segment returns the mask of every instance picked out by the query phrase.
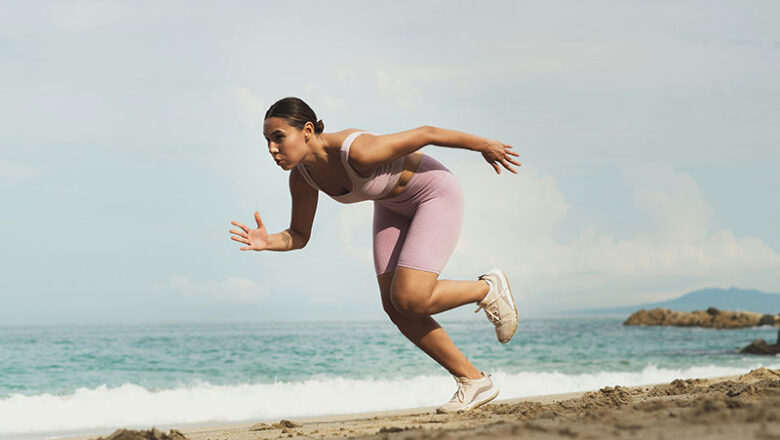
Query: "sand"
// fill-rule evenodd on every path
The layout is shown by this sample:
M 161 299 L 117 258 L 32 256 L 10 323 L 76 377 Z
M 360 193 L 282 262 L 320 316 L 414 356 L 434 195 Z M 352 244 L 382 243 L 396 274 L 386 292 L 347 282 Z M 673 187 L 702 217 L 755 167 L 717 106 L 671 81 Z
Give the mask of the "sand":
M 645 439 L 780 439 L 780 371 L 761 368 L 742 376 L 713 379 L 676 380 L 669 384 L 634 387 L 609 387 L 592 392 L 501 401 L 489 404 L 470 412 L 453 415 L 435 414 L 433 407 L 398 411 L 335 417 L 312 418 L 264 423 L 211 427 L 194 427 L 179 429 L 189 440 L 251 440 L 289 438 L 331 439 L 338 438 L 405 440 L 444 439 L 498 439 L 521 438 L 534 439 L 573 438 L 596 439 L 630 438 Z

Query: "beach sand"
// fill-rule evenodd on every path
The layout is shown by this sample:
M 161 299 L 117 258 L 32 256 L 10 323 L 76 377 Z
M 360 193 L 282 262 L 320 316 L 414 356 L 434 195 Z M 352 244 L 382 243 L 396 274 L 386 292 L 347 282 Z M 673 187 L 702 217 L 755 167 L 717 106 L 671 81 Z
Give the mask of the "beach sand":
M 713 379 L 676 380 L 669 384 L 633 387 L 609 387 L 592 392 L 498 401 L 466 413 L 453 415 L 435 414 L 434 407 L 356 415 L 299 419 L 291 421 L 208 427 L 191 427 L 178 430 L 193 440 L 251 440 L 289 438 L 333 439 L 337 438 L 418 440 L 429 439 L 500 439 L 517 438 L 540 439 L 567 438 L 609 439 L 618 438 L 667 439 L 780 439 L 780 371 L 760 368 L 742 376 Z

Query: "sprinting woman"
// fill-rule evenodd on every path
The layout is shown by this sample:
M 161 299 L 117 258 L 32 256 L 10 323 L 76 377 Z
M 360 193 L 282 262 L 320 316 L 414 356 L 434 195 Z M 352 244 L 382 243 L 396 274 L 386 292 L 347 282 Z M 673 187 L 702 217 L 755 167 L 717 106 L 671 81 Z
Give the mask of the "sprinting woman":
M 498 340 L 504 344 L 511 339 L 517 327 L 518 315 L 506 276 L 500 269 L 490 270 L 475 281 L 438 280 L 439 274 L 456 246 L 463 220 L 463 196 L 455 177 L 442 163 L 416 150 L 428 145 L 467 149 L 479 152 L 499 175 L 503 167 L 514 173 L 518 155 L 510 145 L 462 132 L 427 126 L 393 134 L 379 135 L 354 129 L 324 134 L 324 124 L 310 107 L 299 98 L 287 97 L 273 104 L 265 114 L 263 132 L 270 153 L 277 165 L 290 172 L 289 184 L 292 200 L 291 227 L 279 233 L 268 234 L 258 212 L 253 213 L 257 226 L 254 230 L 236 221 L 230 222 L 239 229 L 230 229 L 232 239 L 243 244 L 242 251 L 288 251 L 303 248 L 309 240 L 320 190 L 341 204 L 372 200 L 374 205 L 373 234 L 373 258 L 383 306 L 390 319 L 406 337 L 455 377 L 458 388 L 451 400 L 437 410 L 445 413 L 469 410 L 488 402 L 499 394 L 489 375 L 477 369 L 454 344 L 447 334 L 431 316 L 468 303 L 476 303 L 494 325 Z

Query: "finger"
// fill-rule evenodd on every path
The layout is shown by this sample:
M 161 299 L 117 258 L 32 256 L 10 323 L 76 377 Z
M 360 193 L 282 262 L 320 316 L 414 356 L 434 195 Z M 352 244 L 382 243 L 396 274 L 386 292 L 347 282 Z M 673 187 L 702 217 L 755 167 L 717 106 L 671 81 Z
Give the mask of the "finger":
M 247 236 L 245 232 L 232 229 L 229 232 L 229 233 L 234 234 L 241 237 L 246 238 L 247 238 Z
M 500 174 L 501 172 L 501 170 L 498 164 L 494 162 L 491 162 L 491 166 L 493 167 L 497 174 Z
M 519 153 L 516 152 L 512 150 L 505 150 L 506 153 L 514 156 L 519 157 Z
M 239 227 L 248 233 L 250 230 L 247 226 L 239 222 L 233 221 L 231 221 L 231 225 L 232 224 L 235 226 Z
M 243 251 L 251 250 L 251 247 L 241 247 L 240 250 Z
M 238 242 L 249 245 L 251 245 L 251 244 L 247 239 L 235 236 L 231 236 L 231 239 Z
M 259 212 L 256 211 L 254 214 L 256 222 L 258 226 L 258 228 L 262 227 L 263 225 Z
M 504 158 L 509 162 L 517 166 L 521 166 L 521 163 L 509 157 Z
M 502 161 L 502 165 L 510 171 L 515 174 L 517 174 L 517 170 L 515 169 L 510 165 L 504 161 Z

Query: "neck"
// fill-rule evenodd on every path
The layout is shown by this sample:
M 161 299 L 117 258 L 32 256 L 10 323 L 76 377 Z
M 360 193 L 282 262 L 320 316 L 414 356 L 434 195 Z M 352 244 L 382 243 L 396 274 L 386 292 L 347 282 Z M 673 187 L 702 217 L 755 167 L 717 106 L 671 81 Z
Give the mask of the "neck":
M 302 163 L 309 168 L 314 167 L 326 166 L 331 162 L 332 158 L 327 144 L 322 134 L 315 134 L 307 144 L 309 148 L 308 154 L 304 158 Z

